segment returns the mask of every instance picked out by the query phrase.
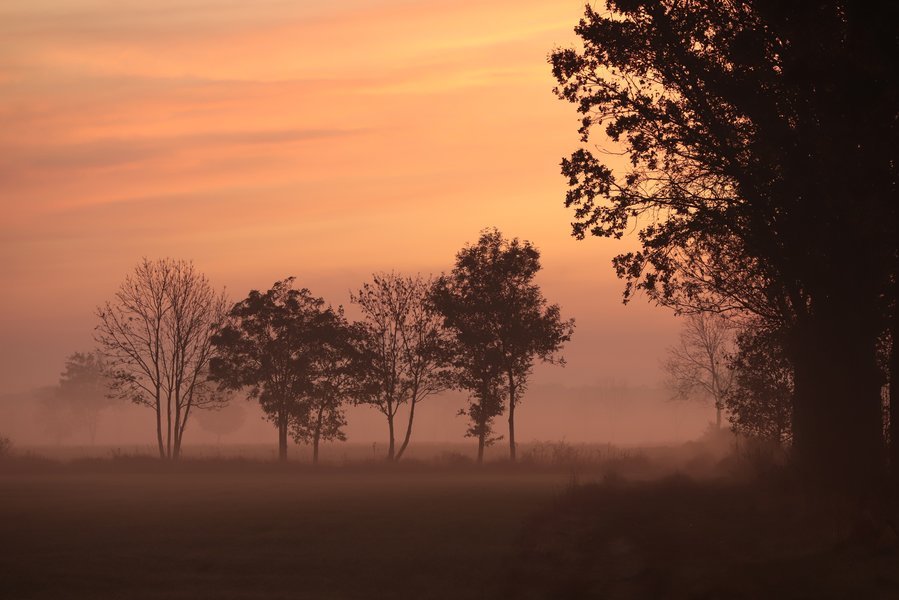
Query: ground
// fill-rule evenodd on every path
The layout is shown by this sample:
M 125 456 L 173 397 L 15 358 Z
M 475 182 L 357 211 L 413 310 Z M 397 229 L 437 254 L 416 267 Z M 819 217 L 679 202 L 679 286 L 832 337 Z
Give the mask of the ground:
M 61 463 L 39 459 L 0 461 L 0 598 L 245 599 L 266 598 L 405 599 L 610 599 L 899 598 L 899 545 L 889 507 L 881 511 L 845 498 L 828 498 L 791 487 L 789 480 L 751 481 L 734 476 L 725 459 L 716 475 L 706 461 L 691 460 L 703 474 L 664 474 L 626 456 L 591 465 L 475 465 L 468 462 L 411 462 L 393 467 L 380 462 L 330 464 L 317 469 L 296 463 L 285 466 L 262 460 L 190 459 L 174 466 L 151 458 L 118 457 Z
M 760 482 L 724 480 L 695 481 L 680 475 L 647 482 L 613 482 L 581 486 L 551 503 L 529 519 L 508 577 L 507 596 L 525 600 L 538 598 L 597 599 L 663 598 L 668 599 L 790 599 L 899 598 L 899 558 L 896 532 L 885 509 L 860 508 L 857 499 L 821 495 Z
M 561 475 L 544 473 L 399 470 L 377 469 L 285 470 L 241 464 L 233 468 L 164 470 L 78 469 L 38 473 L 0 473 L 0 597 L 13 599 L 146 598 L 188 599 L 315 598 L 490 598 L 500 596 L 508 557 L 513 555 L 523 519 L 565 489 Z

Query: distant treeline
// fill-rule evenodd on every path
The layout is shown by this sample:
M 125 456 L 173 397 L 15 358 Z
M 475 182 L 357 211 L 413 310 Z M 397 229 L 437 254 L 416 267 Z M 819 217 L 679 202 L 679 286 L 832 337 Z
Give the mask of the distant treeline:
M 387 460 L 400 460 L 411 442 L 416 406 L 431 395 L 450 389 L 467 391 L 467 404 L 460 413 L 469 419 L 467 435 L 478 439 L 478 462 L 483 460 L 485 447 L 503 438 L 495 430 L 495 418 L 507 414 L 510 459 L 516 459 L 515 414 L 536 361 L 563 362 L 559 353 L 574 331 L 574 320 L 562 318 L 559 305 L 548 303 L 534 279 L 540 268 L 540 253 L 530 242 L 506 238 L 496 229 L 483 230 L 478 241 L 459 250 L 452 271 L 436 278 L 390 272 L 375 274 L 350 297 L 363 316 L 357 323 L 347 320 L 342 306 L 334 307 L 288 277 L 233 304 L 186 260 L 143 260 L 120 286 L 114 297 L 97 310 L 96 352 L 72 354 L 55 397 L 75 399 L 91 415 L 109 398 L 123 398 L 153 410 L 159 457 L 177 460 L 192 415 L 224 407 L 236 391 L 256 400 L 278 432 L 279 460 L 287 459 L 288 440 L 311 444 L 316 463 L 321 441 L 345 439 L 345 408 L 351 404 L 372 406 L 384 415 L 388 429 Z M 404 423 L 396 419 L 400 407 L 407 407 Z

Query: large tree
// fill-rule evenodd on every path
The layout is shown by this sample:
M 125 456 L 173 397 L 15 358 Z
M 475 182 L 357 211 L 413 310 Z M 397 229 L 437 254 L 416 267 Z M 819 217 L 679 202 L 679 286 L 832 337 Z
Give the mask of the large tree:
M 232 307 L 224 323 L 212 340 L 218 353 L 211 365 L 211 377 L 224 388 L 235 390 L 245 389 L 251 398 L 258 400 L 263 411 L 278 430 L 279 461 L 287 461 L 288 440 L 291 428 L 306 427 L 310 406 L 307 400 L 314 391 L 319 375 L 318 359 L 338 314 L 321 298 L 313 296 L 307 288 L 295 289 L 293 277 L 277 282 L 267 291 L 252 290 L 247 297 Z
M 477 244 L 468 245 L 458 252 L 452 274 L 439 278 L 432 299 L 443 315 L 447 326 L 455 334 L 462 353 L 474 350 L 485 357 L 485 366 L 465 365 L 469 388 L 473 383 L 475 391 L 484 388 L 475 398 L 486 397 L 489 368 L 496 361 L 503 380 L 503 386 L 508 402 L 508 423 L 510 459 L 516 460 L 515 412 L 525 392 L 535 360 L 563 362 L 556 354 L 573 333 L 574 321 L 561 319 L 559 305 L 548 303 L 535 279 L 541 267 L 539 251 L 530 242 L 506 238 L 495 228 L 482 231 Z M 489 432 L 478 430 L 480 440 Z M 474 422 L 483 416 L 479 408 Z
M 350 298 L 362 311 L 360 349 L 364 352 L 366 368 L 362 372 L 366 382 L 365 393 L 359 395 L 359 401 L 374 407 L 386 417 L 388 428 L 387 460 L 399 460 L 409 445 L 412 432 L 416 407 L 424 399 L 447 389 L 451 383 L 449 364 L 449 343 L 442 319 L 429 302 L 431 279 L 418 276 L 406 276 L 395 273 L 377 273 Z M 396 448 L 397 416 L 402 406 L 408 407 L 405 430 L 400 447 Z
M 576 30 L 584 47 L 554 51 L 551 58 L 559 96 L 576 104 L 583 118 L 580 131 L 584 145 L 562 162 L 570 187 L 565 204 L 575 208 L 574 234 L 620 237 L 636 223 L 642 250 L 618 256 L 614 266 L 628 282 L 626 294 L 642 288 L 655 301 L 684 310 L 742 308 L 775 320 L 788 337 L 784 347 L 795 369 L 794 446 L 799 462 L 810 475 L 844 484 L 868 485 L 879 477 L 882 466 L 880 378 L 875 359 L 876 340 L 884 329 L 890 279 L 897 266 L 897 112 L 899 37 L 894 33 L 899 7 L 896 3 L 746 1 L 611 0 L 602 12 L 589 7 Z M 600 132 L 629 159 L 625 165 L 598 155 L 588 144 Z
M 96 339 L 110 370 L 114 390 L 122 397 L 151 408 L 155 415 L 158 450 L 161 458 L 177 459 L 180 455 L 183 437 L 191 412 L 196 409 L 214 408 L 221 403 L 221 397 L 213 393 L 207 381 L 209 364 L 213 356 L 212 337 L 216 326 L 223 318 L 227 303 L 224 292 L 216 292 L 207 279 L 189 261 L 166 259 L 152 261 L 144 259 L 124 281 L 113 299 L 97 310 Z

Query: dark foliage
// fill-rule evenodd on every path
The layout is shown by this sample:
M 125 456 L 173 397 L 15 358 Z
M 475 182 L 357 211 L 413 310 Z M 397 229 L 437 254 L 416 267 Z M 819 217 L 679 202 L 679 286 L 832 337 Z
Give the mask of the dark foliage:
M 483 447 L 492 441 L 492 420 L 503 412 L 503 396 L 508 397 L 510 458 L 515 461 L 514 413 L 523 395 L 535 360 L 563 362 L 555 355 L 573 334 L 574 320 L 562 320 L 559 305 L 548 303 L 534 279 L 540 269 L 539 252 L 529 241 L 506 240 L 497 229 L 483 231 L 477 243 L 463 248 L 457 255 L 453 270 L 436 281 L 432 297 L 434 304 L 441 313 L 457 344 L 458 386 L 472 393 L 473 402 L 463 411 L 472 422 L 467 435 L 479 438 L 479 458 L 483 453 Z
M 792 437 L 793 368 L 783 351 L 783 345 L 776 332 L 758 325 L 742 330 L 736 338 L 737 351 L 728 362 L 734 374 L 734 384 L 728 391 L 724 399 L 734 430 L 739 433 L 772 441 L 789 446 Z
M 344 393 L 335 389 L 340 379 L 326 385 L 321 380 L 330 375 L 337 376 L 342 366 L 336 357 L 347 345 L 345 335 L 346 323 L 341 311 L 326 307 L 323 299 L 312 296 L 308 289 L 293 289 L 293 277 L 277 282 L 267 292 L 251 291 L 247 297 L 233 306 L 225 323 L 212 339 L 218 353 L 211 363 L 211 377 L 226 389 L 246 389 L 250 397 L 256 399 L 267 416 L 278 428 L 279 458 L 286 461 L 288 433 L 300 440 L 341 438 L 340 428 L 344 422 L 339 406 Z
M 784 347 L 795 369 L 794 441 L 801 464 L 815 477 L 865 485 L 879 476 L 882 465 L 880 383 L 875 361 L 875 342 L 885 327 L 897 259 L 897 111 L 899 38 L 895 33 L 899 4 L 690 1 L 609 1 L 605 13 L 589 7 L 576 29 L 584 49 L 559 49 L 551 57 L 559 97 L 575 103 L 583 118 L 581 132 L 584 143 L 601 131 L 629 160 L 629 168 L 618 171 L 585 145 L 561 163 L 570 185 L 565 204 L 575 209 L 574 236 L 619 237 L 636 223 L 643 249 L 616 257 L 614 266 L 627 283 L 625 298 L 642 289 L 652 300 L 684 310 L 744 310 L 778 326 L 788 336 Z

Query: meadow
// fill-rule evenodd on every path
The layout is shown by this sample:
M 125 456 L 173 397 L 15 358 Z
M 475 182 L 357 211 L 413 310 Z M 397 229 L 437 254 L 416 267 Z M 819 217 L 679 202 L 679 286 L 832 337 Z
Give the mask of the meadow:
M 91 453 L 60 449 L 51 459 L 31 449 L 0 462 L 0 599 L 71 598 L 234 598 L 387 598 L 456 599 L 479 598 L 899 598 L 899 558 L 895 530 L 883 526 L 885 515 L 871 515 L 871 528 L 858 523 L 859 513 L 850 501 L 810 496 L 773 473 L 750 473 L 750 461 L 708 438 L 702 442 L 667 448 L 626 449 L 558 443 L 529 444 L 516 466 L 496 459 L 476 466 L 460 445 L 422 445 L 417 458 L 393 465 L 363 457 L 371 448 L 349 445 L 316 468 L 298 458 L 283 465 L 264 458 L 271 448 L 218 449 L 195 447 L 177 464 L 109 448 Z
M 143 460 L 106 460 L 86 464 L 8 469 L 0 475 L 0 597 L 22 599 L 55 598 L 496 598 L 524 518 L 565 489 L 566 479 L 561 473 L 537 472 L 367 468 L 305 469 L 241 461 L 193 461 L 171 469 Z

